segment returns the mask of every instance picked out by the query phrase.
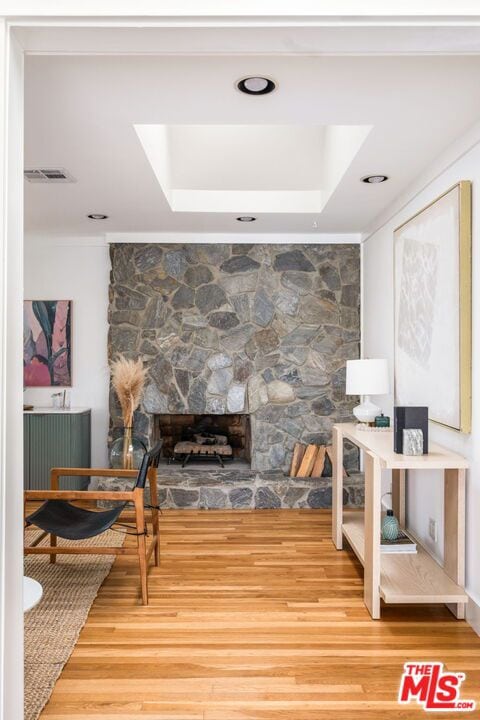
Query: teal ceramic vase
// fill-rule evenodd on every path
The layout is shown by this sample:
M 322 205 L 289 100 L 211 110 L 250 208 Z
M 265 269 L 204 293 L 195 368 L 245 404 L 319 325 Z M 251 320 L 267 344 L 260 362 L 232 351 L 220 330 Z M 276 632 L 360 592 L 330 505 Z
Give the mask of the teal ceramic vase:
M 392 510 L 387 510 L 387 515 L 383 518 L 381 530 L 382 539 L 389 541 L 394 541 L 398 538 L 400 529 L 399 524 L 397 519 L 394 515 Z

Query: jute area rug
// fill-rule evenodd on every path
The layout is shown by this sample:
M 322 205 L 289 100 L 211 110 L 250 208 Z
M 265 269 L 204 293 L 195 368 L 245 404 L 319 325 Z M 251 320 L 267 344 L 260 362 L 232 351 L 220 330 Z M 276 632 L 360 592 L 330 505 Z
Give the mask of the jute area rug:
M 43 598 L 37 606 L 25 614 L 25 695 L 24 720 L 36 720 L 51 695 L 55 683 L 73 650 L 99 588 L 111 569 L 115 555 L 58 555 L 56 564 L 50 564 L 48 555 L 30 555 L 25 557 L 25 575 L 36 579 L 43 586 Z M 124 534 L 112 531 L 103 534 L 81 543 L 91 546 L 97 545 L 119 547 L 123 544 Z M 39 532 L 30 528 L 26 533 L 26 541 L 29 545 Z M 78 546 L 78 543 L 59 539 L 59 544 Z M 47 538 L 42 543 L 49 544 Z

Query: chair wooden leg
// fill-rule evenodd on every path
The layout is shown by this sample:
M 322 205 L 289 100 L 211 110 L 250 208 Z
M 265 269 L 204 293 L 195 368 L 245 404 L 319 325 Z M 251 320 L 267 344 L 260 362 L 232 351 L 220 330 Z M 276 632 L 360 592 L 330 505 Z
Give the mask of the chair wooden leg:
M 157 519 L 153 518 L 153 533 L 156 543 L 154 553 L 154 562 L 156 567 L 159 567 L 161 562 L 160 557 L 160 535 L 159 528 L 158 511 L 155 511 L 157 515 Z
M 139 534 L 137 537 L 137 545 L 139 564 L 141 584 L 142 601 L 144 605 L 148 605 L 148 581 L 147 574 L 148 572 L 146 550 L 146 538 L 144 534 Z M 136 527 L 137 533 L 143 533 L 145 529 L 145 523 L 143 499 L 143 491 L 138 489 L 134 490 L 134 500 L 136 520 Z
M 57 536 L 53 534 L 50 534 L 50 547 L 56 547 L 57 545 Z M 49 560 L 50 564 L 54 564 L 56 563 L 56 559 L 57 557 L 55 553 L 51 553 L 50 556 Z
M 160 564 L 160 543 L 159 520 L 159 511 L 155 508 L 158 504 L 157 479 L 157 468 L 150 468 L 149 473 L 149 482 L 152 511 L 152 528 L 154 541 L 156 538 L 156 543 L 154 551 L 154 561 L 157 568 Z

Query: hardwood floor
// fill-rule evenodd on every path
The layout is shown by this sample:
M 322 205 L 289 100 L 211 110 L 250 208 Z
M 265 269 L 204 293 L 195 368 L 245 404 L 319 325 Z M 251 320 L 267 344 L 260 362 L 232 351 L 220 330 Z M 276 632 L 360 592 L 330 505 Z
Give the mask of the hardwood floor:
M 480 702 L 480 640 L 465 622 L 455 620 L 444 606 L 384 607 L 382 620 L 372 622 L 363 604 L 362 569 L 351 551 L 336 552 L 331 541 L 331 514 L 326 511 L 168 511 L 161 518 L 161 567 L 150 569 L 150 606 L 140 606 L 138 570 L 134 558 L 118 557 L 95 602 L 75 650 L 60 676 L 50 701 L 41 716 L 42 720 L 167 720 L 371 720 L 419 718 L 426 715 L 422 709 L 402 708 L 395 701 L 404 661 L 443 661 L 449 669 L 468 673 L 461 696 Z M 441 713 L 442 718 L 476 716 L 469 713 Z

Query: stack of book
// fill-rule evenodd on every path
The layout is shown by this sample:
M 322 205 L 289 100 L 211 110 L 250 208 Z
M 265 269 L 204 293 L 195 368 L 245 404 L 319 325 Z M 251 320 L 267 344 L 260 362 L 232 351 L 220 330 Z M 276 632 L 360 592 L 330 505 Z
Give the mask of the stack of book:
M 400 531 L 398 538 L 394 540 L 389 540 L 381 539 L 381 553 L 417 553 L 417 545 L 404 531 Z

